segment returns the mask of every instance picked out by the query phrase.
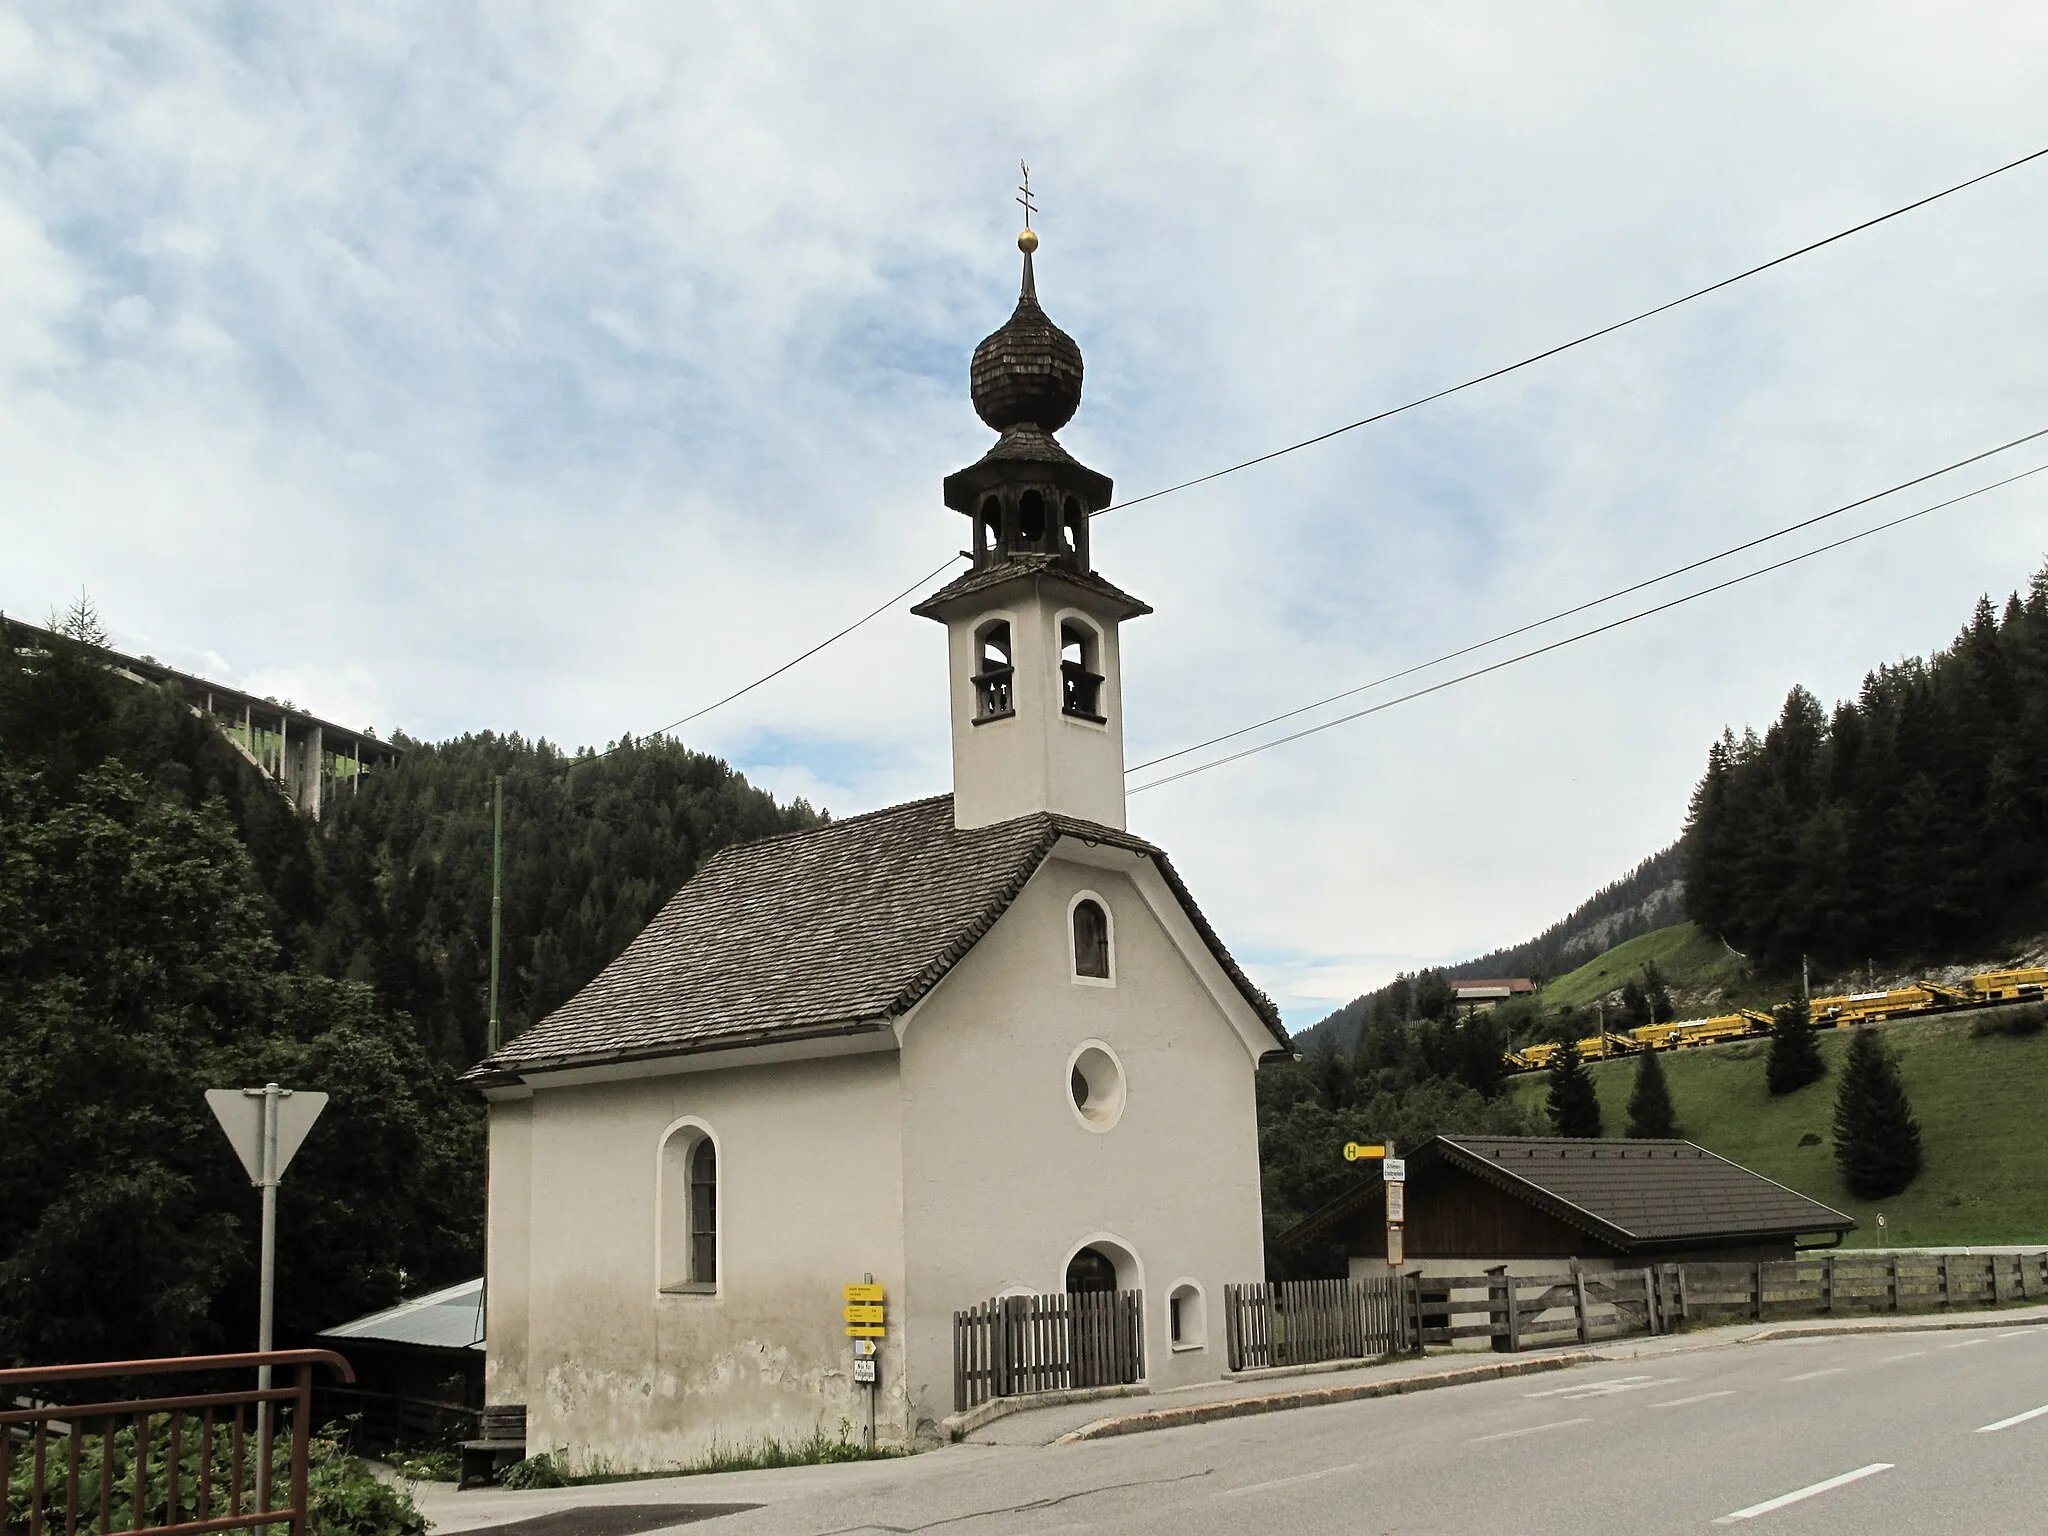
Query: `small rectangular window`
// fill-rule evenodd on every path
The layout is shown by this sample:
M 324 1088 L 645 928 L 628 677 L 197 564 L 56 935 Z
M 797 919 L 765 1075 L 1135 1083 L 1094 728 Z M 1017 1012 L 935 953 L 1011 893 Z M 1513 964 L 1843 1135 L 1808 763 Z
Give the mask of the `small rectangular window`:
M 1183 1342 L 1182 1311 L 1182 1298 L 1178 1295 L 1174 1295 L 1169 1298 L 1169 1329 L 1171 1342 L 1177 1345 Z

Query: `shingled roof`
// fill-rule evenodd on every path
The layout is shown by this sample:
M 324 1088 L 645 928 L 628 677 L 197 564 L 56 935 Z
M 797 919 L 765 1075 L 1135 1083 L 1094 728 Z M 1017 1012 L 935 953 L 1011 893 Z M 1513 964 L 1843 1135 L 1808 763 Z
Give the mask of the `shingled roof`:
M 478 1087 L 513 1081 L 525 1072 L 673 1055 L 884 1028 L 925 996 L 999 919 L 1064 835 L 1122 848 L 1151 858 L 1219 964 L 1274 1036 L 1276 1051 L 1290 1048 L 1275 1006 L 1238 969 L 1160 849 L 1125 832 L 1052 814 L 1038 814 L 966 831 L 955 828 L 951 796 L 940 796 L 730 848 L 712 857 L 668 902 L 626 950 L 568 1002 L 465 1074 Z
M 1854 1228 L 1855 1219 L 1687 1141 L 1476 1137 L 1434 1137 L 1408 1156 L 1411 1183 L 1439 1162 L 1466 1171 L 1625 1252 L 1731 1240 L 1763 1241 Z M 1315 1236 L 1376 1201 L 1382 1193 L 1375 1179 L 1317 1210 L 1281 1239 L 1283 1243 Z

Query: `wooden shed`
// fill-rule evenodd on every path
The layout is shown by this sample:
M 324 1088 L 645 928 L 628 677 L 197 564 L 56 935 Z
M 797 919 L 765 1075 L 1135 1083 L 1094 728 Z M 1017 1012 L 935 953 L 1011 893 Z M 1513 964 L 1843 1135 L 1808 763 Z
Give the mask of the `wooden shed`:
M 1753 1261 L 1790 1258 L 1801 1246 L 1832 1246 L 1857 1223 L 1841 1212 L 1685 1140 L 1436 1137 L 1407 1156 L 1405 1267 L 1446 1274 L 1508 1264 L 1519 1272 L 1574 1261 L 1593 1269 L 1673 1262 Z M 1285 1247 L 1338 1242 L 1354 1275 L 1386 1273 L 1385 1191 L 1377 1163 L 1359 1163 L 1359 1186 L 1311 1214 L 1280 1240 Z

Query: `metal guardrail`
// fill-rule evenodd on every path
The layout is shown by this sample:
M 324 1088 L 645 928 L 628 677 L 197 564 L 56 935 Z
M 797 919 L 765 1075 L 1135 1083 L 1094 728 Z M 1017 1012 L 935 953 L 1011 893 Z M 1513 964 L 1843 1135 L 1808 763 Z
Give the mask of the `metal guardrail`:
M 287 1525 L 292 1536 L 306 1536 L 309 1525 L 307 1479 L 314 1368 L 323 1365 L 351 1383 L 355 1375 L 344 1358 L 327 1350 L 291 1350 L 0 1370 L 0 1536 L 44 1536 L 61 1526 L 63 1536 L 77 1536 L 82 1527 L 96 1536 L 195 1536 L 208 1532 Z M 83 1385 L 129 1379 L 155 1386 L 170 1377 L 254 1370 L 267 1366 L 293 1370 L 292 1385 L 180 1393 L 161 1389 L 151 1396 L 58 1401 Z M 289 1503 L 279 1506 L 270 1497 L 279 1415 L 262 1405 L 287 1409 Z M 17 1517 L 14 1485 L 20 1468 L 28 1469 L 25 1509 Z

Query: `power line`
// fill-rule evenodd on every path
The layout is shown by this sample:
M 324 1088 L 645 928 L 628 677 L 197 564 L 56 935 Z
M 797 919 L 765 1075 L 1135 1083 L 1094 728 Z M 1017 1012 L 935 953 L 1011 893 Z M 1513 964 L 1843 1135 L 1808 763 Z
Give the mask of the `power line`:
M 1127 776 L 1220 744 L 1508 640 L 1789 535 L 2047 435 L 2046 427 L 1827 511 L 1622 588 L 1381 677 L 1135 765 L 1125 770 Z
M 947 570 L 959 556 L 954 555 L 848 625 L 772 670 L 717 700 L 647 735 L 664 735 L 696 720 L 764 685 L 866 624 Z M 601 759 L 621 750 L 630 738 L 624 739 L 594 756 Z
M 1916 210 L 2048 155 L 2046 147 L 1882 214 L 1859 223 L 1673 299 L 1513 362 L 1346 424 L 1231 465 L 1104 508 L 1104 512 L 1129 508 L 1271 461 L 1507 375 L 1619 331 Z
M 1240 462 L 1101 509 L 1095 516 L 1140 505 L 1272 460 L 1390 418 L 1534 365 L 1872 228 L 2047 156 L 2047 147 L 2014 160 L 1656 306 L 1521 359 L 1333 429 Z M 752 682 L 651 734 L 660 735 L 703 717 L 777 677 L 855 631 L 946 569 L 950 560 L 854 622 Z M 617 745 L 598 755 L 603 758 L 620 749 Z
M 1131 788 L 1129 794 L 1141 793 L 1218 768 L 1441 691 L 1655 615 L 1900 526 L 1932 513 L 2048 470 L 2047 463 L 1996 482 L 1716 584 L 1471 671 L 1331 720 Z

